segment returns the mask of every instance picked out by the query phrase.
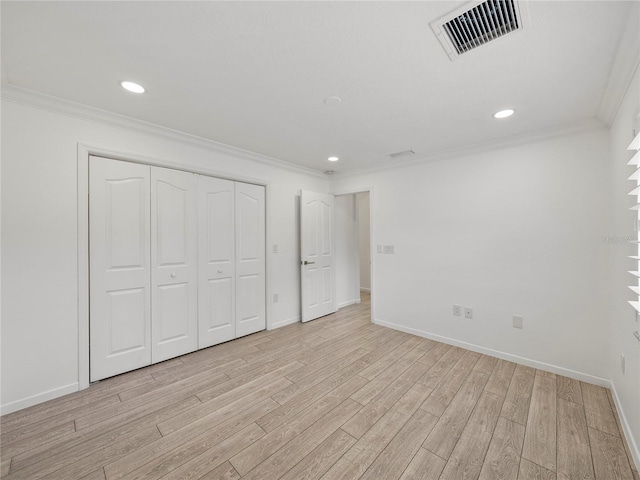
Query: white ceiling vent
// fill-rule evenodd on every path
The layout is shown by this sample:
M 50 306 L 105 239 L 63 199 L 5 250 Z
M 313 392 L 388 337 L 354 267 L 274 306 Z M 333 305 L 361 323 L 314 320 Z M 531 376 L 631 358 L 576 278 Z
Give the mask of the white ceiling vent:
M 397 158 L 401 157 L 408 156 L 415 154 L 416 153 L 412 150 L 405 150 L 407 151 L 403 151 L 392 153 L 391 153 L 388 155 L 392 158 Z
M 487 0 L 468 4 L 430 24 L 432 28 L 451 60 L 467 52 L 507 34 L 522 29 L 528 22 L 528 15 L 524 5 L 516 0 Z

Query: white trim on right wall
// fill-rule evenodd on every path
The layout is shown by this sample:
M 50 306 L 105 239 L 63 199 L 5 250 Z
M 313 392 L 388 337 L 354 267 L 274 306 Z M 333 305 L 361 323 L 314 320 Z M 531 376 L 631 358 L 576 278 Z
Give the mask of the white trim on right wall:
M 631 430 L 627 416 L 623 409 L 614 383 L 610 382 L 610 389 L 620 421 L 623 431 L 626 440 L 635 465 L 635 469 L 640 469 L 640 449 L 638 443 L 636 442 Z

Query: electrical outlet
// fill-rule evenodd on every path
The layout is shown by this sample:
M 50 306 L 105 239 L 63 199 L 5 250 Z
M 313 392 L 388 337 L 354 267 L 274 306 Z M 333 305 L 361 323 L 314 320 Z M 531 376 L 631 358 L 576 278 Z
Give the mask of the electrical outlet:
M 624 376 L 625 373 L 625 358 L 624 354 L 620 354 L 620 363 L 621 371 Z
M 523 317 L 514 315 L 513 318 L 513 328 L 522 329 L 523 329 Z
M 394 245 L 383 245 L 383 253 L 386 254 L 394 254 L 395 252 L 395 250 Z
M 278 293 L 274 293 L 273 296 L 273 303 L 278 303 L 279 301 L 279 295 Z
M 472 319 L 473 319 L 473 309 L 470 307 L 465 307 L 465 318 Z
M 455 316 L 459 316 L 463 315 L 461 313 L 462 307 L 459 305 L 453 305 L 453 315 Z
M 279 253 L 278 252 L 278 246 L 277 244 L 273 244 L 272 248 L 272 252 L 275 254 Z

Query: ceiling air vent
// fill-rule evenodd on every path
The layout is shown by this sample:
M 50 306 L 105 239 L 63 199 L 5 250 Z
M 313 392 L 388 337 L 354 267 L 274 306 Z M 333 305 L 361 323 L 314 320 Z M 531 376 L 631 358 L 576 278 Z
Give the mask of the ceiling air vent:
M 388 155 L 392 158 L 397 158 L 401 157 L 408 156 L 415 154 L 416 153 L 412 150 L 408 150 L 404 151 L 392 153 L 391 153 Z
M 522 5 L 516 0 L 486 0 L 481 2 L 473 2 L 432 23 L 431 27 L 449 56 L 452 60 L 469 51 L 514 31 L 522 29 L 528 21 L 528 17 Z

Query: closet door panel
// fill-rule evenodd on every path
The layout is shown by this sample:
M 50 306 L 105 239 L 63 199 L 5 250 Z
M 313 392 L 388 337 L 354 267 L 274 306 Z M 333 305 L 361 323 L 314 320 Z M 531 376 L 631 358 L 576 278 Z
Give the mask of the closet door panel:
M 89 170 L 90 248 L 90 380 L 95 381 L 151 364 L 150 269 L 150 167 L 126 162 L 90 156 Z
M 198 349 L 197 324 L 197 188 L 196 175 L 189 173 L 151 166 L 151 250 L 152 272 L 151 278 L 152 288 L 152 360 L 154 364 Z
M 238 337 L 266 329 L 265 307 L 265 187 L 236 182 L 235 197 L 236 227 L 235 231 L 236 257 L 236 336 Z
M 198 237 L 199 241 L 198 250 L 198 312 L 199 348 L 204 348 L 235 338 L 235 262 L 235 245 L 234 241 L 235 231 L 234 205 L 235 201 L 235 183 L 231 181 L 198 175 Z

